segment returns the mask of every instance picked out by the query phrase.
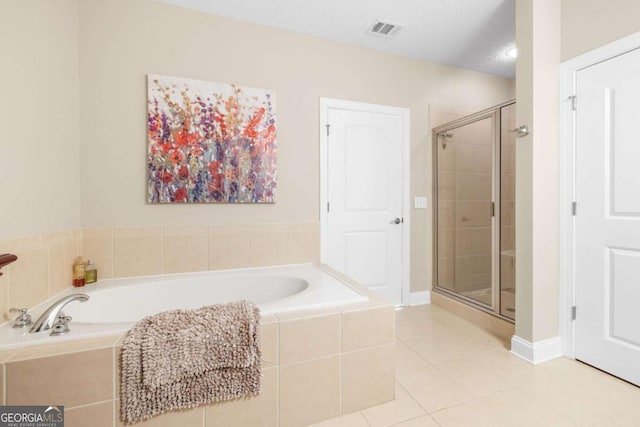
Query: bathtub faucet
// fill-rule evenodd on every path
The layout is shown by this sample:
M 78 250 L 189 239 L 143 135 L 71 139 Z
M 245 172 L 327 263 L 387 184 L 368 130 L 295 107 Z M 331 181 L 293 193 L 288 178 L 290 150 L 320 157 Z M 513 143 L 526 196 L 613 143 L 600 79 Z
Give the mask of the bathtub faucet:
M 62 298 L 51 305 L 36 321 L 30 329 L 29 333 L 35 333 L 50 329 L 53 327 L 61 313 L 62 308 L 67 304 L 72 301 L 78 300 L 84 302 L 88 300 L 89 296 L 85 294 L 72 294 Z

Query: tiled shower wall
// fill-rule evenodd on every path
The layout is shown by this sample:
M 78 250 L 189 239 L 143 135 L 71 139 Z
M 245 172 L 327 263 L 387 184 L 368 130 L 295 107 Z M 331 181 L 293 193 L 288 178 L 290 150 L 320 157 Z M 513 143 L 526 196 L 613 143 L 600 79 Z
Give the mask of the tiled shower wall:
M 72 278 L 72 264 L 75 257 L 81 255 L 97 264 L 99 279 L 161 274 L 299 263 L 319 261 L 319 223 L 284 223 L 279 224 L 256 224 L 221 226 L 120 227 L 88 228 L 23 238 L 0 242 L 0 253 L 12 253 L 18 255 L 18 261 L 3 269 L 4 276 L 0 276 L 0 309 L 6 321 L 9 307 L 31 307 L 70 286 Z
M 438 140 L 438 234 L 438 262 L 439 286 L 459 292 L 483 289 L 491 287 L 491 242 L 492 158 L 493 130 L 491 119 L 486 119 L 449 131 L 453 136 L 448 139 L 447 146 L 443 149 L 442 140 Z

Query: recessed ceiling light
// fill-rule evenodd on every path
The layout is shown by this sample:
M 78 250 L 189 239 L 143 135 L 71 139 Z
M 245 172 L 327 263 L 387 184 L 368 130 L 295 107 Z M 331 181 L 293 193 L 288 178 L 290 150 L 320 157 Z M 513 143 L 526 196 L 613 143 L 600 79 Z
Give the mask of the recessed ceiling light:
M 505 51 L 505 55 L 506 57 L 514 59 L 517 58 L 517 48 L 514 46 Z

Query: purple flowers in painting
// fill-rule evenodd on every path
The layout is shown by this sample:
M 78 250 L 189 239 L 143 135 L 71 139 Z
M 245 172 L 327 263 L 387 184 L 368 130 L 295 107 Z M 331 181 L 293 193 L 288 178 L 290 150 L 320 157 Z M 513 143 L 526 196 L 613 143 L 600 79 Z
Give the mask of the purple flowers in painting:
M 277 177 L 275 103 L 273 92 L 230 85 L 152 75 L 148 75 L 148 202 L 153 203 L 274 203 Z

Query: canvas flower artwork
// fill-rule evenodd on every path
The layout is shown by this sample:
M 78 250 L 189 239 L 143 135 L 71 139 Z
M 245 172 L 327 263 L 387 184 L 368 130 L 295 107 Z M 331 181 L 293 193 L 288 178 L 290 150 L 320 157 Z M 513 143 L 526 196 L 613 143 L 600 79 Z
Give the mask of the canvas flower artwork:
M 154 75 L 148 75 L 148 203 L 275 203 L 277 180 L 277 157 L 275 97 L 273 91 L 241 87 L 233 85 Z

